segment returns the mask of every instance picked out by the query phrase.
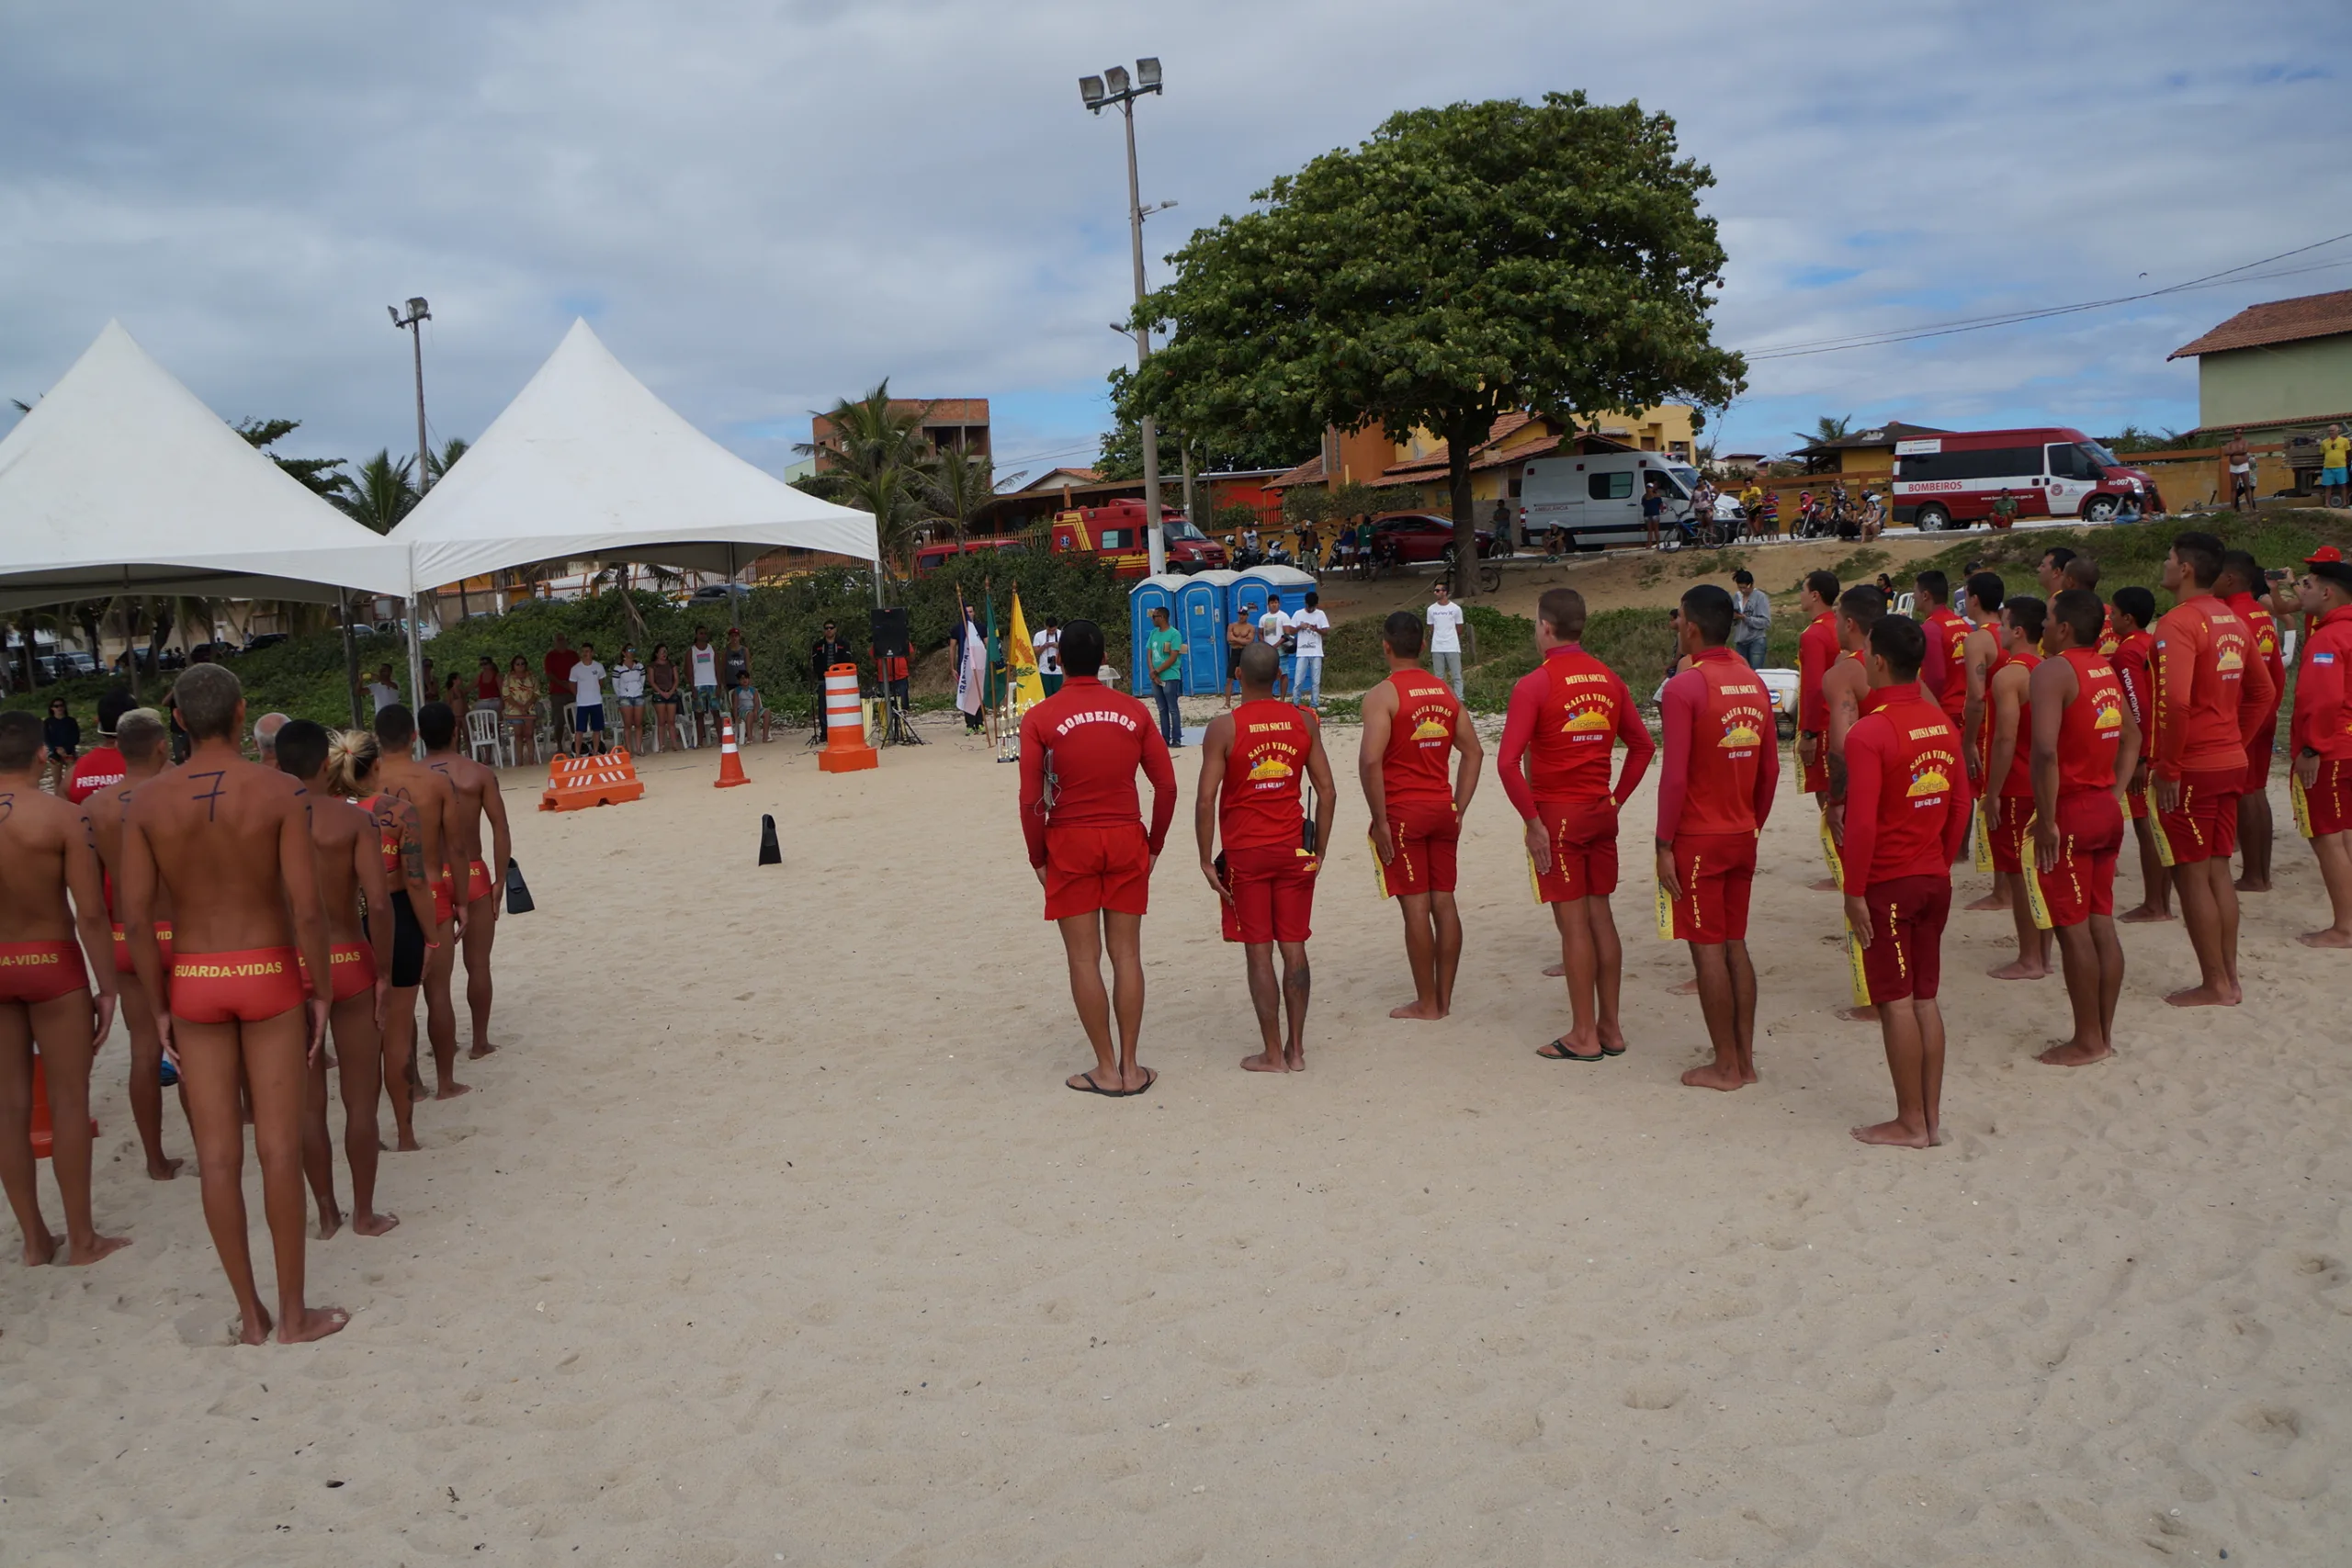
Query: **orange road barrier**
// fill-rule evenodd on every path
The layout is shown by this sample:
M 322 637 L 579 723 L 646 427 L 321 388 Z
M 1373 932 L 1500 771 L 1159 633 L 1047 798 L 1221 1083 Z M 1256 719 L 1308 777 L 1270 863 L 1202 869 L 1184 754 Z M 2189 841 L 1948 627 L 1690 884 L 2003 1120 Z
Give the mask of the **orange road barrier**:
M 821 772 L 842 773 L 876 768 L 879 760 L 874 748 L 866 742 L 855 665 L 846 663 L 832 665 L 826 671 L 824 696 L 828 739 L 819 760 Z
M 54 1137 L 52 1113 L 47 1092 L 45 1068 L 40 1055 L 37 1052 L 33 1055 L 30 1123 L 30 1141 L 35 1159 L 51 1157 Z M 98 1123 L 94 1116 L 90 1122 L 92 1136 L 98 1134 Z
M 741 766 L 735 731 L 731 717 L 722 716 L 719 776 L 714 783 L 714 788 L 725 788 L 746 784 L 750 782 Z
M 564 811 L 634 801 L 642 797 L 645 786 L 637 776 L 629 752 L 617 749 L 606 755 L 557 755 L 551 761 L 548 787 L 543 793 L 538 808 L 544 811 Z

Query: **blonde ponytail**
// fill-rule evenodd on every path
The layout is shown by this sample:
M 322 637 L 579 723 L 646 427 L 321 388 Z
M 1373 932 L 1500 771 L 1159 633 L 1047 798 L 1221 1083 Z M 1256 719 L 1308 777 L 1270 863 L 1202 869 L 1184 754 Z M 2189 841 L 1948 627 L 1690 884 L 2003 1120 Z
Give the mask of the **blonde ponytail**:
M 327 785 L 334 794 L 356 799 L 370 792 L 368 786 L 381 756 L 380 747 L 376 736 L 363 729 L 330 730 L 326 771 Z

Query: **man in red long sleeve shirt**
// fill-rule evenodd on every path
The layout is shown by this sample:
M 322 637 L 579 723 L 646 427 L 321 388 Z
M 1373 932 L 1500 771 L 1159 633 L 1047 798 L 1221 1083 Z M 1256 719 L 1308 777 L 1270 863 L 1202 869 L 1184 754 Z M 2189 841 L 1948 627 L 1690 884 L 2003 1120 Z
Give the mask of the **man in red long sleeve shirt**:
M 2160 850 L 2170 863 L 2200 976 L 2199 985 L 2166 996 L 2172 1006 L 2235 1006 L 2243 999 L 2236 964 L 2238 903 L 2229 869 L 2237 829 L 2236 802 L 2245 780 L 2245 750 L 2256 716 L 2275 703 L 2276 690 L 2245 624 L 2213 592 L 2222 570 L 2222 545 L 2213 535 L 2189 531 L 2177 536 L 2164 567 L 2164 585 L 2178 601 L 2156 626 L 2154 789 Z
M 1554 588 L 1540 599 L 1536 636 L 1541 663 L 1513 688 L 1500 745 L 1499 766 L 1504 791 L 1524 823 L 1524 838 L 1535 897 L 1551 908 L 1559 935 L 1572 1014 L 1571 1031 L 1535 1053 L 1551 1060 L 1593 1062 L 1625 1053 L 1619 1012 L 1623 949 L 1608 900 L 1618 880 L 1618 812 L 1649 766 L 1656 748 L 1623 679 L 1579 646 L 1589 612 L 1582 595 L 1572 588 Z M 1610 761 L 1619 741 L 1626 747 L 1626 760 L 1612 787 Z
M 2256 652 L 2270 676 L 2274 690 L 2266 705 L 2251 716 L 2253 725 L 2246 746 L 2247 769 L 2237 811 L 2237 838 L 2244 871 L 2234 885 L 2239 893 L 2270 891 L 2275 825 L 2267 790 L 2276 742 L 2280 698 L 2286 688 L 2278 633 L 2271 614 L 2256 602 L 2256 592 L 2267 586 L 2262 570 L 2250 551 L 2226 549 L 2214 592 L 2250 628 Z M 2251 700 L 2250 688 L 2243 695 Z
M 1176 784 L 1169 750 L 1151 711 L 1141 703 L 1104 687 L 1091 673 L 1102 664 L 1103 638 L 1099 626 L 1081 618 L 1064 629 L 1061 646 L 1068 674 L 1061 691 L 1028 709 L 1021 720 L 1020 807 L 1030 863 L 1046 893 L 1045 917 L 1059 924 L 1076 1009 L 1097 1058 L 1097 1067 L 1067 1080 L 1069 1089 L 1117 1098 L 1144 1093 L 1157 1078 L 1136 1060 L 1145 990 L 1140 954 L 1140 924 L 1147 908 L 1149 875 L 1166 839 L 1176 804 Z M 1148 831 L 1141 821 L 1135 776 L 1140 767 L 1153 786 L 1153 807 Z M 1113 965 L 1114 991 L 1105 993 L 1100 962 L 1107 946 Z M 1115 1007 L 1119 1043 L 1114 1053 L 1111 1021 Z
M 1808 573 L 1800 592 L 1799 608 L 1807 622 L 1799 637 L 1799 680 L 1797 720 L 1801 793 L 1814 796 L 1825 815 L 1830 804 L 1830 777 L 1826 737 L 1830 720 L 1823 682 L 1841 654 L 1836 610 L 1841 589 L 1836 573 L 1824 570 Z M 1815 891 L 1836 891 L 1835 877 L 1812 885 Z
M 1959 733 L 1939 703 L 1926 697 L 1917 681 L 1928 637 L 1908 617 L 1885 615 L 1873 626 L 1866 665 L 1871 686 L 1864 715 L 1846 735 L 1846 802 L 1843 886 L 1858 1006 L 1875 1006 L 1897 1103 L 1894 1120 L 1851 1130 L 1865 1144 L 1925 1149 L 1938 1143 L 1946 1036 L 1939 1010 L 1940 939 L 1951 903 L 1951 867 L 1968 831 L 1970 790 Z
M 2316 622 L 2304 645 L 2290 731 L 2298 827 L 2312 844 L 2331 906 L 2331 925 L 2298 937 L 2306 947 L 2352 949 L 2352 692 L 2346 685 L 2352 671 L 2352 567 L 2331 546 L 2306 560 L 2308 570 L 2298 585 L 2301 611 Z
M 2143 738 L 2138 764 L 2126 780 L 2126 805 L 2136 840 L 2143 889 L 2142 904 L 2117 916 L 2122 924 L 2171 921 L 2171 874 L 2159 849 L 2149 790 L 2150 746 L 2154 720 L 2153 627 L 2156 619 L 2154 595 L 2146 588 L 2130 584 L 2116 591 L 2109 608 L 2119 644 L 2111 659 L 2124 690 L 2126 705 Z
M 1656 847 L 1660 935 L 1689 942 L 1714 1061 L 1682 1075 L 1685 1085 L 1728 1091 L 1757 1080 L 1753 1054 L 1757 986 L 1745 939 L 1758 837 L 1768 818 L 1778 779 L 1777 729 L 1770 692 L 1726 646 L 1736 614 L 1729 593 L 1716 585 L 1703 584 L 1685 592 L 1677 634 L 1691 666 L 1667 682 L 1662 703 L 1664 741 Z
M 2113 920 L 2113 883 L 2124 832 L 2120 786 L 2135 771 L 2142 739 L 2112 661 L 2098 649 L 2104 631 L 2103 608 L 2094 592 L 2077 588 L 2061 591 L 2051 604 L 2043 646 L 2049 655 L 2030 675 L 2030 760 L 2034 807 L 2025 886 L 2036 925 L 2054 930 L 2074 1019 L 2073 1036 L 2037 1056 L 2045 1065 L 2078 1066 L 2112 1055 L 2115 1012 L 2126 965 Z
M 1966 645 L 1971 626 L 1951 608 L 1950 581 L 1945 572 L 1930 570 L 1915 576 L 1915 611 L 1927 640 L 1919 678 L 1924 694 L 1940 706 L 1956 727 L 1962 722 L 1966 696 Z
M 1432 1021 L 1448 1014 L 1464 939 L 1455 900 L 1457 847 L 1461 821 L 1477 784 L 1483 752 L 1475 729 L 1449 683 L 1420 667 L 1424 620 L 1409 611 L 1396 611 L 1383 623 L 1383 641 L 1390 675 L 1363 697 L 1358 774 L 1371 815 L 1370 839 L 1382 896 L 1397 899 L 1403 917 L 1408 965 L 1416 999 L 1390 1010 L 1393 1019 Z

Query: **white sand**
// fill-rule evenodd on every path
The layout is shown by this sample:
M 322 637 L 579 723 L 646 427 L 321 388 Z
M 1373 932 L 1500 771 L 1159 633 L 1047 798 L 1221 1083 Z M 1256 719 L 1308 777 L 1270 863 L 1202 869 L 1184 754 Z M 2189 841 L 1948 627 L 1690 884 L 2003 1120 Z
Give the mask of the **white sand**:
M 2102 1563 L 2346 1561 L 2352 1281 L 2345 1014 L 2352 961 L 2290 942 L 2324 908 L 2306 846 L 2282 837 L 2279 891 L 2248 902 L 2245 1009 L 2176 1014 L 2157 998 L 2191 973 L 2180 928 L 2131 928 L 2120 1061 L 2068 1074 L 2030 1061 L 2064 1020 L 2060 983 L 1993 983 L 2007 918 L 1959 914 L 1946 950 L 1951 1146 L 1927 1155 L 1860 1148 L 1846 1128 L 1891 1112 L 1875 1031 L 1829 1020 L 1846 984 L 1807 804 L 1786 795 L 1765 843 L 1755 945 L 1762 983 L 1761 1087 L 1724 1097 L 1676 1086 L 1703 1039 L 1681 952 L 1654 940 L 1645 867 L 1621 892 L 1633 1055 L 1601 1066 L 1545 1064 L 1529 1054 L 1566 1024 L 1551 937 L 1491 772 L 1463 849 L 1469 949 L 1453 1021 L 1408 1025 L 1396 915 L 1373 897 L 1351 788 L 1318 913 L 1309 1073 L 1271 1079 L 1234 1069 L 1255 1042 L 1237 952 L 1223 947 L 1189 852 L 1191 780 L 1146 931 L 1153 1093 L 1113 1103 L 1058 1087 L 1087 1062 L 1016 829 L 1013 768 L 937 729 L 944 745 L 886 754 L 880 773 L 829 779 L 788 743 L 747 750 L 752 788 L 713 793 L 713 753 L 650 760 L 642 804 L 554 818 L 530 812 L 537 781 L 511 776 L 520 855 L 540 908 L 503 928 L 498 1057 L 462 1068 L 478 1094 L 418 1112 L 426 1152 L 385 1161 L 396 1234 L 312 1247 L 313 1299 L 355 1309 L 349 1330 L 318 1348 L 237 1349 L 192 1179 L 155 1187 L 139 1174 L 117 1040 L 101 1057 L 100 1219 L 137 1245 L 92 1270 L 0 1269 L 0 1563 Z M 754 867 L 759 813 L 776 813 L 787 863 Z

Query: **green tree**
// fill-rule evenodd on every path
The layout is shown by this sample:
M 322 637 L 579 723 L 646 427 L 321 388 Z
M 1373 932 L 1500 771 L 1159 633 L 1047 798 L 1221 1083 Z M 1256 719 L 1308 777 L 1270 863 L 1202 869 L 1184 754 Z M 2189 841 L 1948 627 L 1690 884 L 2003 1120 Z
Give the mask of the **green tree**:
M 379 534 L 387 534 L 414 506 L 419 496 L 412 478 L 413 459 L 391 459 L 388 449 L 381 449 L 364 462 L 341 492 L 328 497 L 337 507 L 356 521 Z
M 1312 444 L 1303 450 L 1285 436 L 1265 435 L 1190 439 L 1163 424 L 1158 435 L 1163 479 L 1181 475 L 1184 453 L 1189 444 L 1196 473 L 1293 468 L 1311 453 Z M 1105 480 L 1133 481 L 1141 479 L 1143 471 L 1139 417 L 1132 406 L 1132 371 L 1124 366 L 1108 376 L 1114 423 L 1101 437 L 1095 468 Z
M 869 513 L 874 518 L 886 560 L 897 559 L 909 573 L 914 532 L 933 514 L 927 502 L 936 457 L 922 433 L 922 423 L 933 405 L 893 405 L 887 378 L 861 399 L 843 399 L 820 416 L 829 428 L 814 441 L 796 446 L 798 455 L 816 457 L 823 470 L 802 486 L 815 494 Z
M 1630 105 L 1594 106 L 1580 92 L 1399 112 L 1356 149 L 1330 152 L 1259 193 L 1261 209 L 1199 231 L 1173 259 L 1178 276 L 1137 308 L 1138 319 L 1172 328 L 1170 343 L 1135 375 L 1131 404 L 1168 424 L 1237 443 L 1277 438 L 1292 450 L 1311 450 L 1324 428 L 1430 429 L 1447 441 L 1452 511 L 1462 552 L 1474 547 L 1469 456 L 1503 412 L 1642 407 L 1676 397 L 1719 403 L 1741 379 L 1743 360 L 1711 343 L 1708 309 L 1724 259 L 1713 222 L 1698 210 L 1712 173 L 1678 154 L 1673 120 Z
M 333 500 L 351 483 L 348 477 L 340 472 L 346 460 L 339 458 L 306 458 L 288 457 L 271 450 L 275 443 L 300 427 L 301 421 L 278 418 L 266 419 L 248 417 L 232 427 L 249 444 L 316 494 Z
M 996 496 L 992 459 L 988 455 L 954 451 L 940 452 L 926 473 L 925 497 L 934 517 L 952 525 L 959 547 L 965 540 L 969 528 Z
M 1829 416 L 1816 417 L 1815 428 L 1811 433 L 1800 432 L 1792 433 L 1802 442 L 1809 446 L 1823 445 L 1844 439 L 1852 434 L 1853 419 L 1851 415 Z

